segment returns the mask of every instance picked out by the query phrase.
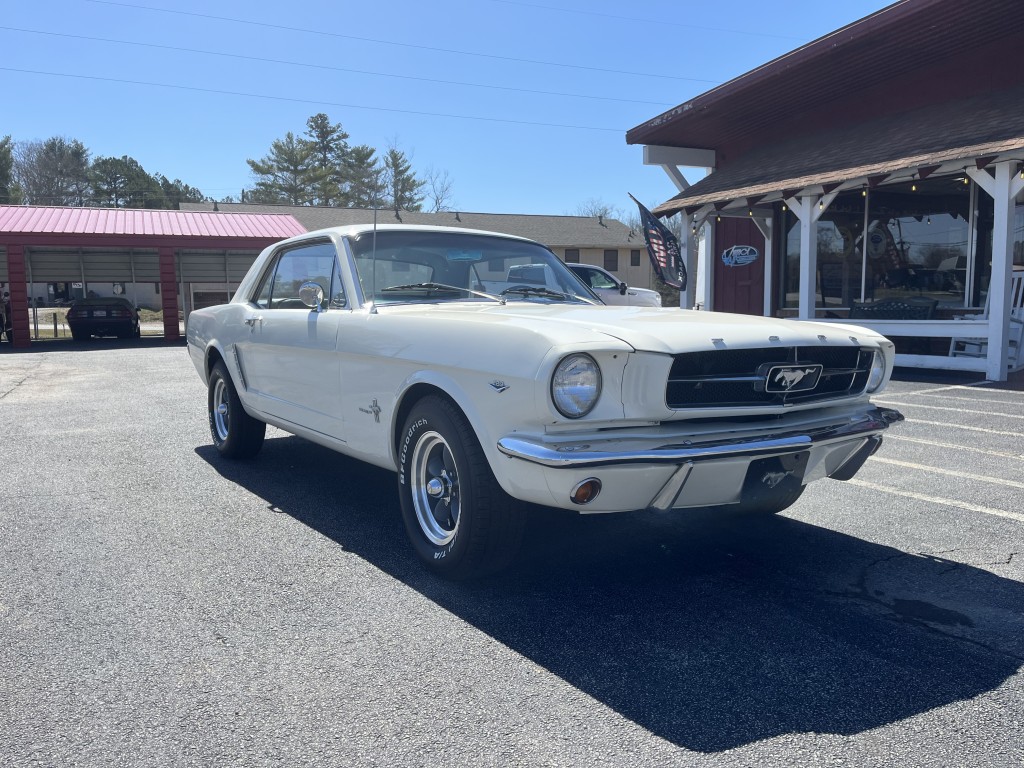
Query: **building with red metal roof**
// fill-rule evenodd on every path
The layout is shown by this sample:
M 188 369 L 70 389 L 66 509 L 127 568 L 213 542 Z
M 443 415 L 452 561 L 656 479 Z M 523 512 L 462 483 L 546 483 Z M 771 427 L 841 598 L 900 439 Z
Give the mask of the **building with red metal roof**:
M 307 231 L 293 216 L 285 214 L 20 206 L 0 206 L 0 288 L 9 291 L 15 347 L 29 347 L 29 306 L 88 295 L 111 295 L 121 289 L 136 303 L 151 303 L 163 310 L 164 338 L 172 342 L 180 339 L 179 323 L 182 313 L 195 305 L 197 295 L 225 300 L 262 249 L 278 241 Z

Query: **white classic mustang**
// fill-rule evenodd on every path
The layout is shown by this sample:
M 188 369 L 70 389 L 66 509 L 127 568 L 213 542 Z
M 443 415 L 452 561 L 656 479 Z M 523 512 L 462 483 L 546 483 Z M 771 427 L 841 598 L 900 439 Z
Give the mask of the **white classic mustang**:
M 260 451 L 267 423 L 356 458 L 396 471 L 404 524 L 418 556 L 429 568 L 447 577 L 464 578 L 500 569 L 512 559 L 525 533 L 521 501 L 582 512 L 670 510 L 721 505 L 744 512 L 775 513 L 795 503 L 808 482 L 825 478 L 849 480 L 881 443 L 881 432 L 903 416 L 868 402 L 888 382 L 894 359 L 893 343 L 865 328 L 665 308 L 603 306 L 549 249 L 525 239 L 458 228 L 366 225 L 316 231 L 278 243 L 260 254 L 229 304 L 192 311 L 186 331 L 190 356 L 208 388 L 209 421 L 214 445 L 227 458 L 250 458 Z

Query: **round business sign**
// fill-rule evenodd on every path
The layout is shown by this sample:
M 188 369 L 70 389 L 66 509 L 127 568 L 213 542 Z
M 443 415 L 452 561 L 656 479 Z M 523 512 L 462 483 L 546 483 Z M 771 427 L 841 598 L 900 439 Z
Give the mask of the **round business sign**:
M 721 256 L 722 261 L 725 265 L 734 267 L 746 265 L 752 263 L 758 259 L 760 255 L 756 247 L 749 245 L 736 245 L 724 250 Z

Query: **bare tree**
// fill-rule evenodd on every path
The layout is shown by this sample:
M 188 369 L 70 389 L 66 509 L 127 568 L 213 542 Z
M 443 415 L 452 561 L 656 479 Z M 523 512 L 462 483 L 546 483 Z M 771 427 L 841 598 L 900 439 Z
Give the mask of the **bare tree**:
M 78 140 L 56 136 L 44 141 L 17 141 L 14 154 L 14 175 L 27 203 L 41 205 L 59 205 L 84 206 L 90 195 L 89 150 Z
M 455 204 L 453 197 L 453 182 L 448 172 L 431 167 L 426 170 L 424 178 L 425 186 L 425 210 L 433 213 L 452 210 Z
M 572 215 L 588 217 L 599 217 L 606 218 L 621 219 L 622 215 L 620 211 L 604 201 L 596 198 L 591 198 L 578 205 Z

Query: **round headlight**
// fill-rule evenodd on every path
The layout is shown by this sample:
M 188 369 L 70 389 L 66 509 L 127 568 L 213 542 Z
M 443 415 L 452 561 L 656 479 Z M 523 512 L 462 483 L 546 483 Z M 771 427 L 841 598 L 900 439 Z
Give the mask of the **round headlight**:
M 885 362 L 883 354 L 878 350 L 874 350 L 873 356 L 868 378 L 866 389 L 868 393 L 872 393 L 878 390 L 881 386 L 885 377 Z
M 592 410 L 600 395 L 602 385 L 600 369 L 595 360 L 586 354 L 572 354 L 563 359 L 556 368 L 552 377 L 551 386 L 552 399 L 557 410 L 565 417 L 575 419 L 584 416 Z

